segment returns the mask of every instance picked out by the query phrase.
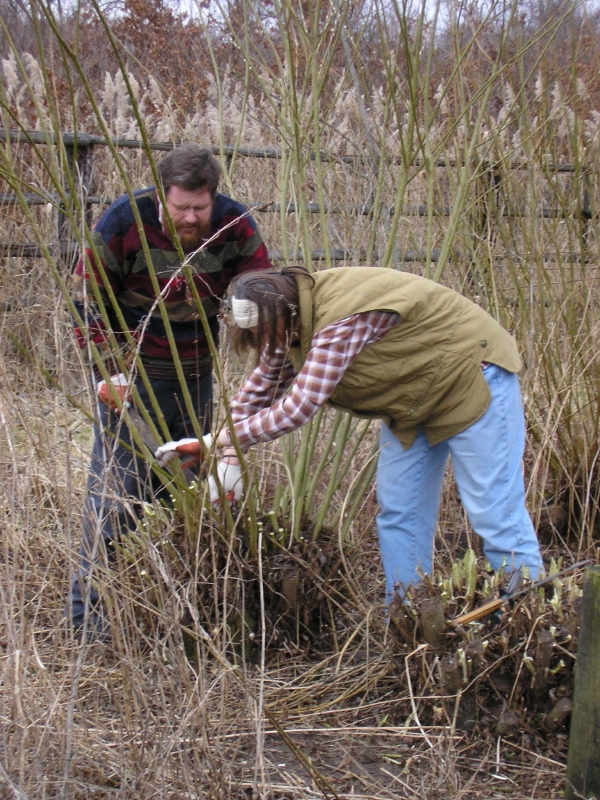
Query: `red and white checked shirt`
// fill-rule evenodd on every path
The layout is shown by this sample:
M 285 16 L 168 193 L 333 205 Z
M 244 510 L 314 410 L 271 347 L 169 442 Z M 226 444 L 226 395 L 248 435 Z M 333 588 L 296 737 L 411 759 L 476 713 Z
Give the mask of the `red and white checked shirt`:
M 314 335 L 302 370 L 297 375 L 284 350 L 277 349 L 270 360 L 263 351 L 259 364 L 246 380 L 231 402 L 232 419 L 241 447 L 277 438 L 302 426 L 325 404 L 349 367 L 364 347 L 382 339 L 397 322 L 400 315 L 394 312 L 373 311 L 352 315 L 327 326 Z

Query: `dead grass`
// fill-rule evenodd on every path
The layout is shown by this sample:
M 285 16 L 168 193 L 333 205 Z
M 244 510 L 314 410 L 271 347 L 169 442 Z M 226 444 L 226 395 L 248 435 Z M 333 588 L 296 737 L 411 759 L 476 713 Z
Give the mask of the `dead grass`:
M 21 798 L 301 798 L 314 797 L 549 798 L 561 795 L 566 755 L 566 729 L 545 735 L 520 702 L 521 722 L 506 735 L 494 733 L 495 715 L 510 705 L 511 687 L 500 686 L 474 730 L 466 732 L 453 725 L 442 689 L 434 678 L 440 658 L 418 640 L 410 646 L 398 642 L 386 626 L 381 605 L 383 591 L 374 523 L 374 497 L 368 493 L 352 525 L 344 551 L 344 584 L 332 589 L 324 619 L 334 619 L 312 643 L 296 635 L 273 635 L 273 619 L 258 602 L 241 548 L 223 544 L 223 535 L 202 516 L 201 529 L 181 532 L 176 518 L 158 508 L 151 519 L 156 535 L 138 538 L 121 552 L 115 568 L 100 575 L 113 628 L 112 643 L 80 645 L 70 637 L 62 616 L 65 592 L 77 559 L 83 490 L 91 440 L 90 418 L 67 399 L 69 395 L 88 409 L 87 376 L 65 333 L 69 324 L 58 296 L 44 288 L 42 262 L 22 260 L 3 279 L 10 305 L 3 318 L 3 353 L 0 404 L 2 547 L 0 574 L 2 616 L 0 722 L 2 796 Z M 446 578 L 457 555 L 476 545 L 449 481 L 445 488 L 437 542 L 439 575 Z M 277 444 L 256 451 L 261 470 L 283 475 Z M 231 386 L 239 380 L 240 366 L 223 358 Z M 334 498 L 334 506 L 344 502 L 343 491 Z
M 338 797 L 500 797 L 546 798 L 560 795 L 566 740 L 565 733 L 544 738 L 527 725 L 507 738 L 491 734 L 489 720 L 473 733 L 452 732 L 442 712 L 442 698 L 420 693 L 418 676 L 408 687 L 401 667 L 405 661 L 424 665 L 423 654 L 389 647 L 379 606 L 371 605 L 368 617 L 350 601 L 338 618 L 337 647 L 310 656 L 288 642 L 269 649 L 263 669 L 255 655 L 243 660 L 231 643 L 232 631 L 224 624 L 209 631 L 211 653 L 203 642 L 183 633 L 176 617 L 156 619 L 150 631 L 138 609 L 143 597 L 130 591 L 127 568 L 121 565 L 106 583 L 114 632 L 111 645 L 76 645 L 61 623 L 61 604 L 73 560 L 53 525 L 57 506 L 46 498 L 50 509 L 45 527 L 22 531 L 26 519 L 21 514 L 4 526 L 2 570 L 4 631 L 0 717 L 4 768 L 19 797 L 247 797 L 300 798 L 325 795 L 327 783 Z M 370 560 L 373 582 L 367 590 L 372 602 L 380 590 L 374 548 L 366 546 L 360 558 Z M 260 710 L 259 703 L 284 728 L 293 752 Z
M 206 605 L 198 613 L 197 599 L 207 589 L 180 579 L 194 570 L 192 550 L 177 568 L 170 549 L 162 550 L 147 541 L 134 562 L 123 557 L 104 580 L 113 630 L 112 643 L 79 645 L 69 636 L 61 616 L 64 595 L 76 558 L 81 500 L 90 435 L 86 419 L 66 405 L 63 394 L 43 384 L 37 371 L 15 356 L 8 362 L 7 379 L 18 366 L 23 383 L 3 380 L 0 398 L 2 417 L 2 553 L 0 567 L 2 615 L 0 722 L 2 796 L 20 798 L 231 798 L 384 797 L 479 798 L 548 798 L 561 796 L 565 760 L 566 732 L 542 737 L 529 720 L 508 736 L 495 735 L 489 718 L 469 733 L 451 729 L 435 683 L 422 682 L 436 655 L 395 643 L 381 612 L 382 587 L 371 505 L 365 506 L 347 550 L 349 581 L 347 595 L 335 613 L 335 637 L 308 649 L 285 637 L 262 652 L 254 643 L 244 657 L 235 627 L 244 593 L 236 563 L 213 576 L 212 596 L 221 613 L 210 618 Z M 440 531 L 451 553 L 465 544 L 464 522 L 448 490 Z M 444 574 L 451 560 L 440 553 L 439 568 Z M 260 621 L 256 621 L 256 637 L 261 638 Z M 285 730 L 285 742 L 273 722 Z M 24 390 L 29 375 L 34 388 Z
M 246 558 L 243 519 L 232 532 L 200 512 L 192 524 L 165 508 L 150 508 L 138 533 L 120 547 L 115 568 L 99 573 L 113 630 L 110 644 L 74 642 L 62 617 L 68 581 L 77 563 L 82 502 L 91 438 L 88 377 L 70 341 L 64 303 L 43 260 L 5 259 L 0 276 L 0 527 L 0 796 L 8 798 L 128 798 L 305 800 L 312 797 L 472 799 L 560 797 L 564 786 L 567 730 L 543 730 L 544 707 L 531 708 L 526 655 L 533 629 L 562 622 L 551 614 L 572 614 L 579 574 L 553 609 L 547 597 L 515 634 L 507 611 L 498 630 L 478 629 L 491 639 L 489 663 L 477 683 L 477 722 L 466 731 L 457 724 L 465 686 L 452 695 L 440 682 L 441 658 L 460 649 L 455 637 L 443 654 L 426 645 L 417 626 L 414 641 L 400 641 L 384 618 L 373 490 L 366 492 L 340 549 L 336 523 L 326 554 L 342 561 L 330 584 L 314 566 L 309 548 L 293 554 L 303 580 L 321 581 L 309 601 L 321 613 L 300 625 L 284 604 L 269 608 L 269 574 L 269 547 L 263 560 Z M 521 110 L 502 70 L 498 75 L 498 110 L 481 128 L 474 125 L 470 90 L 457 79 L 435 93 L 465 104 L 456 114 L 441 102 L 432 127 L 410 106 L 394 49 L 381 53 L 391 68 L 388 87 L 363 98 L 373 130 L 363 132 L 358 95 L 347 68 L 339 70 L 339 96 L 322 126 L 316 94 L 290 120 L 270 96 L 297 100 L 287 76 L 254 75 L 253 113 L 239 119 L 249 90 L 225 69 L 220 93 L 214 81 L 196 118 L 182 120 L 151 76 L 138 87 L 143 122 L 152 140 L 198 139 L 211 143 L 297 148 L 297 162 L 235 158 L 223 186 L 246 204 L 324 201 L 334 214 L 256 213 L 268 246 L 283 262 L 297 262 L 304 247 L 322 249 L 326 239 L 351 262 L 383 263 L 434 275 L 439 251 L 448 244 L 443 281 L 488 308 L 518 336 L 527 364 L 523 375 L 531 433 L 526 462 L 530 506 L 547 531 L 546 556 L 583 557 L 593 546 L 597 513 L 597 219 L 591 218 L 581 258 L 581 173 L 555 173 L 550 163 L 598 164 L 597 111 L 585 114 L 578 134 L 568 130 L 574 98 L 559 101 L 559 86 L 543 90 L 556 101 L 550 114 L 536 85 Z M 436 583 L 448 582 L 455 559 L 477 545 L 449 480 L 445 486 L 437 540 Z M 6 147 L 3 177 L 40 193 L 55 192 L 61 159 L 47 148 Z M 35 206 L 30 216 L 15 206 L 3 207 L 1 242 L 55 241 L 57 216 L 51 206 Z M 107 75 L 97 101 L 109 134 L 139 137 L 121 74 Z M 28 128 L 48 122 L 30 95 L 10 58 L 3 66 L 7 86 L 3 104 Z M 255 452 L 261 495 L 270 502 L 276 484 L 288 481 L 279 444 Z M 125 190 L 109 151 L 96 147 L 93 193 L 108 202 Z M 147 156 L 124 148 L 118 158 L 134 187 L 152 184 Z M 320 131 L 323 150 L 358 158 L 315 164 L 306 145 Z M 377 178 L 365 157 L 367 132 L 376 137 L 383 169 Z M 353 471 L 330 503 L 333 517 L 353 493 Z M 71 100 L 79 129 L 98 133 L 100 120 L 83 111 Z M 236 387 L 243 369 L 223 352 L 229 390 Z M 476 159 L 463 166 L 464 155 L 477 152 L 498 170 L 475 175 Z M 517 712 L 517 721 L 497 727 L 504 710 Z M 357 466 L 369 457 L 370 438 L 355 457 Z M 553 654 L 555 667 L 568 643 L 561 637 Z M 253 70 L 252 42 L 239 42 Z M 414 123 L 423 127 L 411 144 L 406 130 Z M 376 200 L 374 217 L 356 210 Z M 435 166 L 438 155 L 447 155 L 451 168 Z

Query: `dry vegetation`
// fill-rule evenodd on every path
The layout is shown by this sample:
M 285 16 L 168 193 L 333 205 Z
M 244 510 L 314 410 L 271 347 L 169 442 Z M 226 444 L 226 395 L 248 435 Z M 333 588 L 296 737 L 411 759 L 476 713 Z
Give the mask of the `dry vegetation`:
M 314 269 L 341 263 L 377 264 L 417 271 L 457 288 L 488 309 L 517 335 L 526 365 L 522 378 L 530 433 L 525 464 L 529 502 L 551 573 L 596 553 L 599 497 L 598 224 L 596 204 L 599 171 L 598 20 L 587 7 L 569 3 L 444 6 L 437 21 L 401 4 L 214 3 L 188 17 L 159 2 L 68 8 L 35 0 L 28 6 L 2 0 L 1 193 L 17 194 L 16 202 L 1 206 L 0 243 L 38 243 L 43 257 L 6 256 L 1 265 L 0 458 L 1 493 L 0 796 L 10 798 L 307 798 L 311 797 L 546 798 L 562 796 L 582 569 L 526 596 L 497 616 L 431 640 L 417 610 L 424 599 L 440 597 L 446 620 L 496 594 L 502 578 L 488 574 L 448 477 L 440 518 L 435 575 L 404 619 L 386 622 L 374 522 L 374 430 L 327 412 L 289 440 L 256 449 L 251 458 L 254 479 L 247 504 L 221 519 L 205 502 L 204 489 L 175 482 L 173 509 L 150 503 L 137 531 L 118 547 L 116 568 L 99 573 L 114 632 L 110 645 L 74 643 L 62 619 L 64 596 L 77 556 L 82 497 L 91 442 L 92 398 L 87 389 L 90 374 L 70 339 L 68 268 L 57 246 L 57 210 L 62 206 L 72 236 L 81 246 L 87 231 L 78 173 L 67 198 L 68 151 L 49 143 L 60 130 L 165 143 L 193 139 L 220 148 L 227 169 L 223 188 L 251 206 L 273 205 L 255 215 L 278 264 L 312 256 Z M 152 181 L 153 150 L 95 146 L 90 186 L 94 219 L 108 200 Z M 243 371 L 224 343 L 219 393 L 234 390 Z M 46 143 L 15 141 L 7 133 L 42 130 Z M 277 158 L 247 157 L 247 148 L 277 150 Z

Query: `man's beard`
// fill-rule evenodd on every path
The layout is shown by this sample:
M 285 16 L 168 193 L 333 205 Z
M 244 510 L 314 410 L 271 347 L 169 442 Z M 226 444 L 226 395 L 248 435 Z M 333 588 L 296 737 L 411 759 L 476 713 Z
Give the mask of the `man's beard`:
M 186 226 L 184 230 L 182 231 L 176 228 L 176 231 L 183 251 L 187 253 L 191 252 L 199 248 L 208 235 L 210 230 L 210 225 L 200 224 L 193 226 Z

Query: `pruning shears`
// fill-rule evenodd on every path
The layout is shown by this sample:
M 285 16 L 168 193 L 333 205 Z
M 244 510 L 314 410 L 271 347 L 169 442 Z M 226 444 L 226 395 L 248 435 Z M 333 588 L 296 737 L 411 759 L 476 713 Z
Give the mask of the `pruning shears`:
M 451 621 L 453 625 L 464 625 L 490 615 L 499 610 L 504 604 L 512 602 L 517 597 L 526 595 L 533 589 L 546 585 L 561 577 L 572 572 L 581 567 L 592 563 L 592 559 L 581 561 L 545 578 L 521 588 L 523 577 L 521 571 L 517 570 L 513 575 L 506 589 L 501 597 L 494 599 L 471 611 L 458 617 Z

